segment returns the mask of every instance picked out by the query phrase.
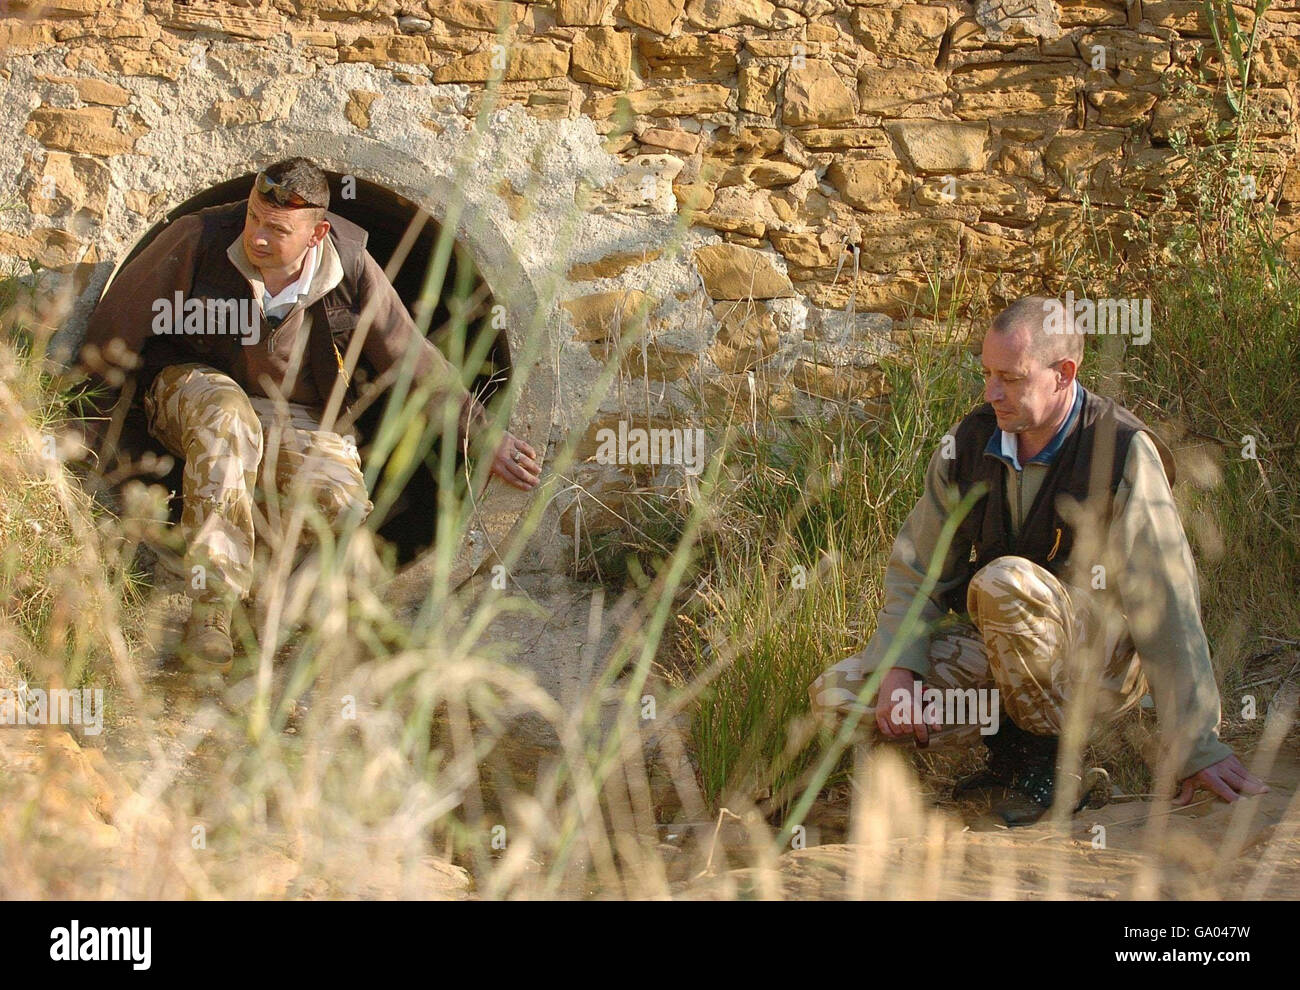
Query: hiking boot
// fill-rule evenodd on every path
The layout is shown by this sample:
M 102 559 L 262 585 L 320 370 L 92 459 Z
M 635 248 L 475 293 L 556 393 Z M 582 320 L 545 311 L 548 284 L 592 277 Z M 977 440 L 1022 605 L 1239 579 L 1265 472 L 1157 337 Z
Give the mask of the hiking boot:
M 958 798 L 974 790 L 993 787 L 1002 788 L 1007 794 L 993 806 L 993 812 L 1012 828 L 1036 823 L 1051 808 L 1055 794 L 1058 738 L 1050 736 L 1036 736 L 1021 729 L 1008 719 L 1004 719 L 999 732 L 985 739 L 989 752 L 987 768 L 960 781 L 954 786 L 953 797 Z M 1103 768 L 1089 768 L 1082 776 L 1074 775 L 1080 782 L 1079 801 L 1072 814 L 1082 810 L 1102 784 L 1109 784 L 1109 776 Z
M 200 671 L 225 674 L 232 667 L 234 651 L 230 633 L 232 609 L 230 605 L 220 602 L 197 601 L 193 602 L 191 614 L 186 624 L 180 650 L 181 657 L 192 667 Z
M 1032 825 L 1042 818 L 1051 808 L 1055 793 L 1055 776 L 1054 768 L 1048 774 L 1031 772 L 1018 778 L 1006 797 L 994 804 L 993 811 L 1009 828 Z M 1078 801 L 1071 814 L 1076 814 L 1088 805 L 1095 791 L 1102 790 L 1109 795 L 1109 774 L 1104 768 L 1094 767 L 1084 771 L 1083 776 L 1071 774 L 1079 782 Z

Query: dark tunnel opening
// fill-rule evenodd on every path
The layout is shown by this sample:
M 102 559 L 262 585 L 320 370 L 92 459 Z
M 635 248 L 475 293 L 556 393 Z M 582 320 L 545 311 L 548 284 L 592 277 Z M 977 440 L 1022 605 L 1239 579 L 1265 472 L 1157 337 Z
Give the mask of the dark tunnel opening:
M 368 251 L 386 269 L 413 220 L 424 221 L 401 267 L 390 279 L 409 311 L 419 324 L 421 289 L 442 228 L 422 207 L 378 184 L 353 177 L 355 196 L 344 199 L 343 174 L 328 172 L 331 190 L 330 210 L 368 230 Z M 491 410 L 494 397 L 500 396 L 509 377 L 510 355 L 505 333 L 491 329 L 493 296 L 468 252 L 458 242 L 450 255 L 440 294 L 428 324 L 428 336 L 447 353 L 446 340 L 452 313 L 448 302 L 462 276 L 471 287 L 467 298 L 476 304 L 467 317 L 465 352 L 471 354 L 482 335 L 490 335 L 492 342 L 483 365 L 477 371 L 469 389 Z M 440 452 L 436 442 L 383 519 L 372 518 L 367 524 L 394 547 L 399 565 L 411 562 L 433 543 L 436 530 L 437 476 Z M 178 218 L 211 206 L 247 199 L 256 174 L 250 173 L 212 186 L 175 207 L 140 237 L 118 265 L 119 271 L 167 226 Z M 386 395 L 370 405 L 358 418 L 363 462 L 368 466 L 372 442 L 388 400 Z M 178 463 L 159 483 L 175 494 L 170 503 L 172 523 L 180 522 L 182 465 Z M 150 439 L 146 442 L 158 454 L 166 453 Z M 462 459 L 457 455 L 458 478 Z

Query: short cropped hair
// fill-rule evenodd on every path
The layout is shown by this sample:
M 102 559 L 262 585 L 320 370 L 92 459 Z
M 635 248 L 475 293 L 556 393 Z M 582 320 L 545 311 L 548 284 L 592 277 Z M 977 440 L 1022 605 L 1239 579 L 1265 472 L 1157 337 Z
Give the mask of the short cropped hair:
M 314 204 L 319 204 L 321 208 L 317 211 L 313 211 L 316 220 L 323 219 L 330 202 L 330 193 L 328 179 L 325 173 L 311 160 L 303 157 L 294 157 L 274 163 L 263 170 L 267 177 Z
M 1030 352 L 1046 365 L 1065 359 L 1072 359 L 1077 365 L 1082 361 L 1084 349 L 1084 335 L 1076 331 L 1074 315 L 1059 299 L 1042 296 L 1028 296 L 1015 301 L 992 320 L 990 331 L 1000 333 L 1011 333 L 1023 328 L 1030 334 Z

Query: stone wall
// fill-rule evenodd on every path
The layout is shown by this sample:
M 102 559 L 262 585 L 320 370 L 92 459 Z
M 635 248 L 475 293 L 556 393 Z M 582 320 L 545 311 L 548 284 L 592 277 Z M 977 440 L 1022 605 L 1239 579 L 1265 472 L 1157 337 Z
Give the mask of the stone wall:
M 882 389 L 875 361 L 903 334 L 927 326 L 913 314 L 933 278 L 946 295 L 959 268 L 968 280 L 963 300 L 982 310 L 1046 283 L 1081 232 L 1081 197 L 1124 220 L 1132 200 L 1157 202 L 1178 173 L 1171 132 L 1203 127 L 1205 112 L 1173 85 L 1186 79 L 1209 91 L 1219 66 L 1200 3 L 1022 0 L 914 3 L 862 0 L 578 0 L 505 4 L 475 0 L 10 1 L 0 5 L 0 117 L 10 138 L 0 146 L 0 169 L 17 208 L 0 214 L 0 258 L 33 259 L 66 275 L 78 294 L 63 339 L 71 342 L 117 257 L 165 212 L 208 187 L 290 154 L 310 154 L 331 170 L 380 183 L 456 226 L 508 314 L 515 373 L 527 377 L 514 427 L 542 445 L 582 433 L 573 489 L 555 501 L 556 526 L 572 534 L 574 493 L 584 489 L 585 527 L 613 521 L 624 489 L 664 480 L 662 473 L 594 463 L 598 430 L 619 423 L 689 427 L 731 403 L 742 418 L 810 412 L 826 401 L 870 406 Z M 1300 193 L 1293 170 L 1293 107 L 1300 70 L 1300 3 L 1278 3 L 1265 17 L 1255 70 L 1268 145 L 1258 193 L 1277 199 L 1287 224 Z M 584 409 L 604 361 L 642 312 L 647 328 L 592 416 Z M 498 103 L 481 135 L 472 126 L 486 99 Z M 504 527 L 522 504 L 503 494 L 498 510 Z M 529 353 L 527 328 L 536 323 L 542 333 Z

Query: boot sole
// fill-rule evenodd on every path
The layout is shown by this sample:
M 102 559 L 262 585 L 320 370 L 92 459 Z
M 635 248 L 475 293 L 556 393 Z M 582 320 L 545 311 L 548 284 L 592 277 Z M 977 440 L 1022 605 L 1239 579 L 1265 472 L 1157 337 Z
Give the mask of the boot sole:
M 221 674 L 228 673 L 233 666 L 233 656 L 223 662 L 218 663 L 192 653 L 182 652 L 180 658 L 187 669 L 193 673 L 200 674 L 206 673 Z

